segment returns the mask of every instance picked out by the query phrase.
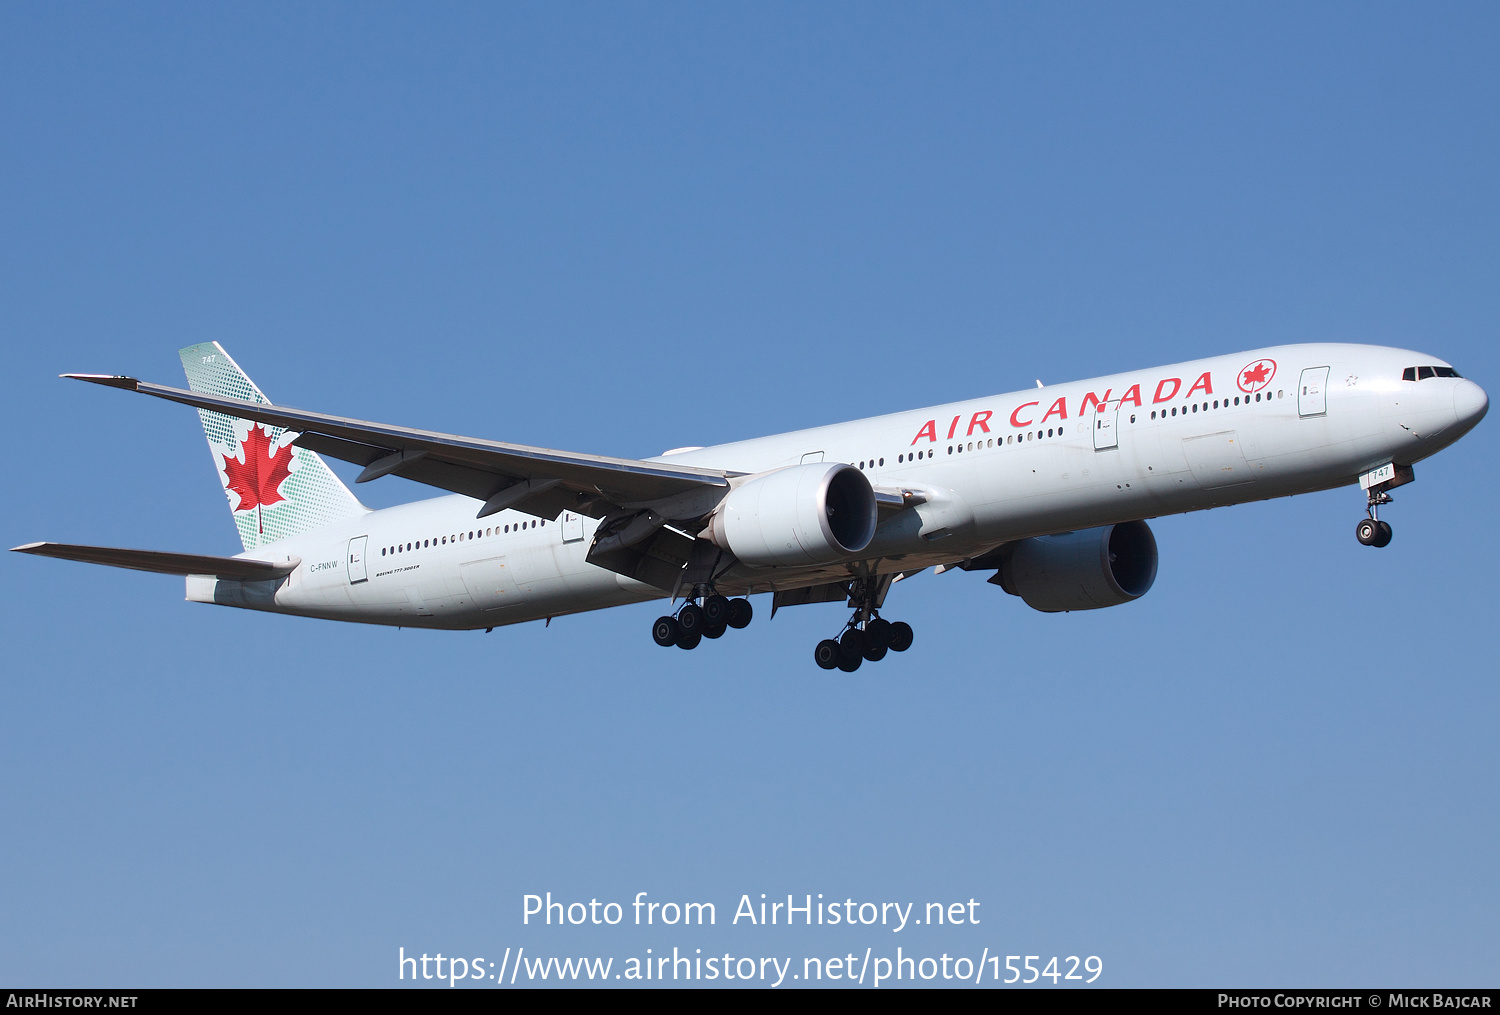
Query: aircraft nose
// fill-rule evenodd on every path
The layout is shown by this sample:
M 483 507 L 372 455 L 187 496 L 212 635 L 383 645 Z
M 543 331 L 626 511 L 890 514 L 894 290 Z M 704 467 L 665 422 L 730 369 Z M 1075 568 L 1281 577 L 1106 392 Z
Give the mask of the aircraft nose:
M 1478 423 L 1487 412 L 1489 401 L 1486 393 L 1481 387 L 1472 381 L 1463 378 L 1454 389 L 1454 408 L 1457 420 L 1462 425 L 1471 426 Z

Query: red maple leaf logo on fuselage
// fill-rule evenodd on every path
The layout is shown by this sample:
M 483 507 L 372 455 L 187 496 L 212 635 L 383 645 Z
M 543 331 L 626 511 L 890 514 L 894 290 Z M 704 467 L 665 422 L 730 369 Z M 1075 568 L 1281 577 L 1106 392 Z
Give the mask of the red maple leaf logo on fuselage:
M 235 457 L 224 455 L 225 488 L 239 495 L 239 503 L 234 509 L 236 513 L 273 505 L 285 499 L 278 488 L 289 477 L 292 458 L 292 447 L 285 445 L 272 452 L 269 435 L 261 425 L 255 424 L 241 443 L 244 462 Z
M 1251 364 L 1240 372 L 1238 380 L 1238 387 L 1249 394 L 1263 389 L 1275 375 L 1276 369 L 1276 361 L 1269 359 L 1261 359 Z

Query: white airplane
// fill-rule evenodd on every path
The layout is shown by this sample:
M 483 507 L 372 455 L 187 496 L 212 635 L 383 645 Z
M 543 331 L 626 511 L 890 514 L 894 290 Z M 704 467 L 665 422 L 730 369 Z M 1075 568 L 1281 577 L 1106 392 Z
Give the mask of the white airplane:
M 1486 392 L 1432 355 L 1347 343 L 1289 345 L 961 402 L 712 447 L 679 448 L 644 461 L 577 454 L 349 419 L 272 405 L 217 342 L 181 349 L 190 391 L 109 375 L 63 375 L 196 406 L 245 549 L 231 558 L 44 542 L 16 547 L 21 552 L 185 576 L 187 600 L 334 620 L 441 629 L 483 629 L 655 599 L 683 604 L 653 624 L 657 644 L 690 649 L 750 622 L 749 594 L 772 593 L 772 608 L 844 600 L 853 611 L 840 636 L 816 645 L 817 665 L 849 671 L 911 646 L 911 626 L 879 617 L 892 584 L 930 567 L 994 570 L 991 581 L 1039 611 L 1073 611 L 1124 604 L 1146 594 L 1158 573 L 1157 547 L 1145 518 L 1360 484 L 1368 510 L 1355 529 L 1359 543 L 1382 548 L 1392 528 L 1376 514 L 1394 488 L 1412 481 L 1414 464 L 1458 440 L 1487 413 Z M 395 474 L 453 494 L 378 511 L 365 508 L 319 456 L 360 464 L 359 483 Z

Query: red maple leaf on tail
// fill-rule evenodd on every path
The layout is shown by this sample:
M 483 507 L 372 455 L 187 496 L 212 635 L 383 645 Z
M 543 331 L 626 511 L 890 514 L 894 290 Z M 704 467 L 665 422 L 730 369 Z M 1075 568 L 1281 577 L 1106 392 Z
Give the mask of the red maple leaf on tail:
M 238 512 L 271 505 L 286 500 L 279 491 L 280 485 L 289 477 L 292 451 L 291 445 L 285 445 L 271 453 L 269 435 L 261 425 L 255 424 L 240 445 L 245 459 L 242 464 L 236 457 L 223 455 L 227 489 L 233 491 L 241 498 L 234 510 Z

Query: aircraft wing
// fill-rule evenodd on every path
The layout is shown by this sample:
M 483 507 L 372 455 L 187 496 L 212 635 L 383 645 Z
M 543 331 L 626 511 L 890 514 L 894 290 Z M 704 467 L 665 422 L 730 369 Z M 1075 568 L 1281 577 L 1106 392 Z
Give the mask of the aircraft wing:
M 69 378 L 120 388 L 297 432 L 294 443 L 316 452 L 364 466 L 357 483 L 391 474 L 484 501 L 479 518 L 511 507 L 551 519 L 564 509 L 601 518 L 616 508 L 630 508 L 697 491 L 728 487 L 728 472 L 552 450 L 376 423 L 174 388 L 114 375 L 64 374 Z
M 279 578 L 291 573 L 302 562 L 299 557 L 283 562 L 272 562 L 242 558 L 188 554 L 134 549 L 38 542 L 14 547 L 12 551 L 171 575 L 211 575 L 221 579 L 264 580 Z

